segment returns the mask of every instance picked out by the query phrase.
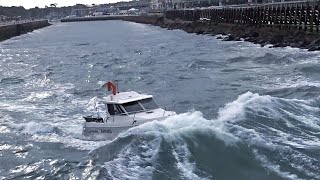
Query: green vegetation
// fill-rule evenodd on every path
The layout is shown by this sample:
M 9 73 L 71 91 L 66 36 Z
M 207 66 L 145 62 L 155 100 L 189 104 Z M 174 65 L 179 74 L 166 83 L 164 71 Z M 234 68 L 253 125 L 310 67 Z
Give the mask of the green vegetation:
M 4 7 L 0 6 L 0 15 L 6 16 L 9 17 L 16 17 L 20 16 L 24 18 L 26 18 L 30 17 L 30 12 L 23 7 L 22 6 L 18 7 Z

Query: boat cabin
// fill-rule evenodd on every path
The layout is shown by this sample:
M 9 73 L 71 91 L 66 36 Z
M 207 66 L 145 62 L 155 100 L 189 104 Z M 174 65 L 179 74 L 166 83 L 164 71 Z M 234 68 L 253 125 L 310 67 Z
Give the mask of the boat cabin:
M 111 116 L 129 116 L 130 114 L 134 114 L 142 112 L 152 112 L 152 110 L 157 109 L 159 108 L 153 99 L 153 96 L 151 95 L 138 94 L 137 92 L 132 91 L 130 92 L 124 92 L 118 93 L 115 95 L 109 95 L 106 100 L 106 104 L 108 113 Z
M 85 116 L 84 118 L 89 126 L 95 126 L 98 124 L 92 125 L 95 123 L 99 123 L 99 125 L 107 123 L 109 118 L 112 117 L 113 122 L 117 122 L 117 126 L 126 125 L 127 127 L 129 123 L 131 127 L 138 119 L 138 123 L 143 123 L 148 121 L 158 119 L 156 120 L 163 119 L 167 117 L 175 114 L 175 112 L 169 111 L 164 110 L 166 109 L 159 108 L 157 104 L 154 101 L 152 95 L 140 94 L 134 91 L 126 92 L 118 92 L 115 84 L 111 81 L 103 85 L 103 87 L 107 87 L 109 91 L 113 92 L 102 100 L 105 105 L 106 112 L 107 116 L 106 118 L 101 118 L 97 108 L 97 117 L 91 116 Z

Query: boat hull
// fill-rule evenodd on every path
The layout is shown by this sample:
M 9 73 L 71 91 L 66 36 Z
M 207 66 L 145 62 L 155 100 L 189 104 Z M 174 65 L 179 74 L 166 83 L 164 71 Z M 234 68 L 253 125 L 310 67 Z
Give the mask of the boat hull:
M 122 132 L 124 132 L 129 129 L 135 126 L 117 127 L 107 127 L 109 126 L 101 127 L 92 127 L 88 126 L 90 127 L 83 127 L 83 135 L 86 136 L 97 136 L 101 137 L 105 139 L 109 139 L 110 140 L 115 138 Z
M 157 109 L 159 110 L 154 110 L 151 112 L 145 112 L 137 113 L 133 115 L 125 116 L 114 116 L 106 118 L 101 120 L 97 118 L 97 120 L 91 117 L 85 117 L 86 121 L 88 119 L 90 120 L 86 122 L 85 123 L 83 127 L 83 135 L 86 136 L 94 137 L 96 136 L 100 137 L 104 139 L 108 139 L 110 140 L 115 138 L 121 133 L 133 127 L 138 126 L 145 123 L 153 121 L 161 121 L 168 118 L 168 117 L 176 114 L 175 112 L 171 111 L 165 111 L 161 109 Z
M 120 124 L 112 122 L 103 123 L 93 122 L 86 122 L 83 127 L 83 135 L 86 136 L 96 136 L 100 137 L 104 139 L 108 139 L 110 140 L 116 138 L 120 133 L 124 132 L 133 127 L 138 126 L 145 123 L 153 121 L 161 121 L 167 118 L 168 117 L 160 117 L 162 118 L 146 119 L 140 119 L 135 121 L 129 120 L 126 124 L 124 119 L 122 122 L 124 122 Z

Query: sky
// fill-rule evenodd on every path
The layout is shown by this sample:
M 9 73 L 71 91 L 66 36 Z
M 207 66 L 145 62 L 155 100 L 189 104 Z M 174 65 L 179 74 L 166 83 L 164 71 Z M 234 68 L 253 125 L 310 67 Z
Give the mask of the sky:
M 120 1 L 121 0 L 0 0 L 0 6 L 23 6 L 28 9 L 37 6 L 41 8 L 45 7 L 46 5 L 49 6 L 53 3 L 57 3 L 59 7 L 62 6 L 66 6 L 78 4 L 101 4 L 112 3 Z

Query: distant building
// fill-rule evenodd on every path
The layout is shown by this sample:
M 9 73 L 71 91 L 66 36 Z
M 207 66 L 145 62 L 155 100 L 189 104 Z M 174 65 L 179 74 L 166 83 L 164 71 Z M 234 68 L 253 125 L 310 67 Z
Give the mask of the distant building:
M 96 16 L 101 16 L 105 13 L 103 12 L 93 12 L 93 14 L 91 15 Z
M 20 21 L 22 19 L 21 16 L 8 17 L 9 16 L 0 15 L 0 22 L 4 22 L 15 21 Z
M 98 5 L 94 8 L 96 9 L 99 8 L 99 12 L 104 12 L 104 14 L 140 14 L 147 11 L 150 7 L 150 1 L 152 0 L 141 0 L 137 1 L 121 2 L 105 4 Z

